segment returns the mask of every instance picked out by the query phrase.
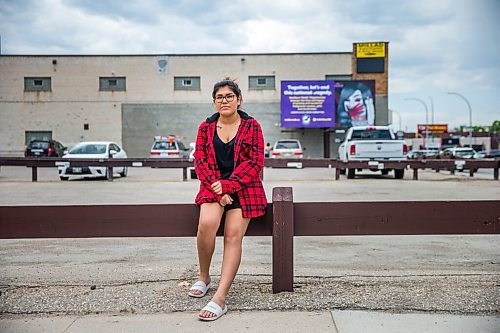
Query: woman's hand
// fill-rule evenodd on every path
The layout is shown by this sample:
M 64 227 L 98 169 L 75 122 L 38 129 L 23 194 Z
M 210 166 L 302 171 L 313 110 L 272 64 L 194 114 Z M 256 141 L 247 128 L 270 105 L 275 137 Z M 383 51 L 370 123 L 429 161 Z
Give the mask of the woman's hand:
M 233 200 L 230 196 L 231 195 L 225 194 L 221 199 L 219 203 L 220 203 L 220 205 L 224 207 L 224 206 L 232 204 Z
M 212 190 L 218 195 L 222 195 L 222 185 L 220 181 L 218 181 L 214 182 L 211 186 Z

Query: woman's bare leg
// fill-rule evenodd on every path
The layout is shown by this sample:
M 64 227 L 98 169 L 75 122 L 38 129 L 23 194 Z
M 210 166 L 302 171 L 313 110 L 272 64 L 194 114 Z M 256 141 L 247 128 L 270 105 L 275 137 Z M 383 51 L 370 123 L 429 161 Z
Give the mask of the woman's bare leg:
M 222 215 L 224 210 L 218 203 L 203 203 L 200 208 L 200 214 L 197 235 L 197 245 L 199 265 L 200 270 L 199 275 L 199 280 L 203 281 L 208 284 L 210 281 L 210 273 L 209 273 L 212 257 L 215 247 L 216 234 L 219 227 Z M 201 291 L 194 290 L 196 291 L 192 291 L 193 294 L 201 294 Z
M 243 218 L 241 209 L 234 209 L 226 212 L 224 236 L 224 250 L 220 281 L 218 289 L 212 299 L 216 303 L 224 309 L 225 300 L 240 265 L 242 253 L 242 241 L 248 226 L 250 218 Z M 206 317 L 211 317 L 215 315 L 207 311 L 201 311 L 199 316 Z

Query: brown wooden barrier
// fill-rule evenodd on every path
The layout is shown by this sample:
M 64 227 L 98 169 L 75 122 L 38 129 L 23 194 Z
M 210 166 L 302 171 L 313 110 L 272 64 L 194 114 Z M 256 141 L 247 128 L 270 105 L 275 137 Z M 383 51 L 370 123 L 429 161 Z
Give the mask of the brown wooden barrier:
M 401 201 L 379 202 L 339 202 L 293 203 L 292 188 L 273 188 L 273 203 L 268 205 L 266 215 L 251 222 L 246 236 L 272 236 L 273 292 L 293 291 L 293 236 L 387 235 L 469 234 L 500 234 L 500 201 Z M 66 206 L 0 206 L 0 239 L 32 238 L 145 237 L 196 237 L 199 209 L 193 204 L 158 204 L 156 205 L 88 205 Z M 217 235 L 222 235 L 222 225 Z
M 334 159 L 265 159 L 265 166 L 274 168 L 307 167 L 326 167 L 335 169 L 335 180 L 340 178 L 341 170 L 350 169 L 413 169 L 413 179 L 418 180 L 418 169 L 450 170 L 453 174 L 456 170 L 468 170 L 471 178 L 478 169 L 483 168 L 493 169 L 493 179 L 498 180 L 499 178 L 500 159 L 475 159 L 459 160 L 426 159 L 397 161 L 356 161 L 344 162 Z M 101 167 L 108 167 L 108 180 L 112 181 L 112 177 L 109 168 L 114 167 L 143 167 L 166 168 L 183 168 L 183 181 L 188 180 L 187 169 L 193 166 L 193 162 L 186 159 L 151 158 L 101 159 L 88 159 L 42 158 L 30 157 L 22 158 L 0 157 L 0 165 L 19 166 L 32 167 L 32 181 L 37 181 L 37 167 L 55 167 L 60 163 L 70 163 L 70 167 L 86 167 L 90 166 Z M 379 163 L 375 167 L 373 163 Z

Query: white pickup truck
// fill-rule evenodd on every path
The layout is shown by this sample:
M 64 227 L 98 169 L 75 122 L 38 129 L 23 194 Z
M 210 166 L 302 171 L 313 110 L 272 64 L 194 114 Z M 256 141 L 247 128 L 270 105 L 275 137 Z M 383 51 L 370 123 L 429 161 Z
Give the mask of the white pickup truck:
M 370 165 L 370 170 L 375 171 L 381 171 L 382 175 L 386 175 L 390 170 L 383 167 L 383 161 L 390 161 L 407 160 L 408 147 L 403 140 L 398 140 L 389 126 L 356 126 L 348 129 L 344 141 L 340 146 L 338 151 L 340 160 L 344 162 L 353 161 L 374 161 Z M 395 179 L 400 179 L 404 177 L 404 169 L 394 169 Z M 355 169 L 347 169 L 347 177 L 351 179 L 355 177 Z M 340 172 L 345 174 L 345 168 Z

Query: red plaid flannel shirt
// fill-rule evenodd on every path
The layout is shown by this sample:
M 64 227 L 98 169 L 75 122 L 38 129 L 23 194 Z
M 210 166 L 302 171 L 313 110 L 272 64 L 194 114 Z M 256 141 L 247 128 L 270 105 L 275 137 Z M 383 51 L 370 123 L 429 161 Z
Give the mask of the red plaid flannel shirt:
M 219 202 L 222 196 L 215 194 L 210 185 L 219 180 L 221 181 L 223 194 L 230 194 L 237 193 L 241 204 L 243 217 L 256 217 L 264 215 L 267 201 L 262 182 L 262 174 L 264 163 L 264 140 L 260 124 L 254 119 L 242 111 L 238 111 L 242 120 L 235 139 L 234 155 L 235 169 L 229 179 L 222 180 L 217 164 L 213 142 L 213 138 L 219 113 L 214 114 L 200 125 L 197 136 L 194 157 L 194 164 L 197 175 L 200 181 L 200 189 L 194 202 L 198 205 L 210 202 Z

